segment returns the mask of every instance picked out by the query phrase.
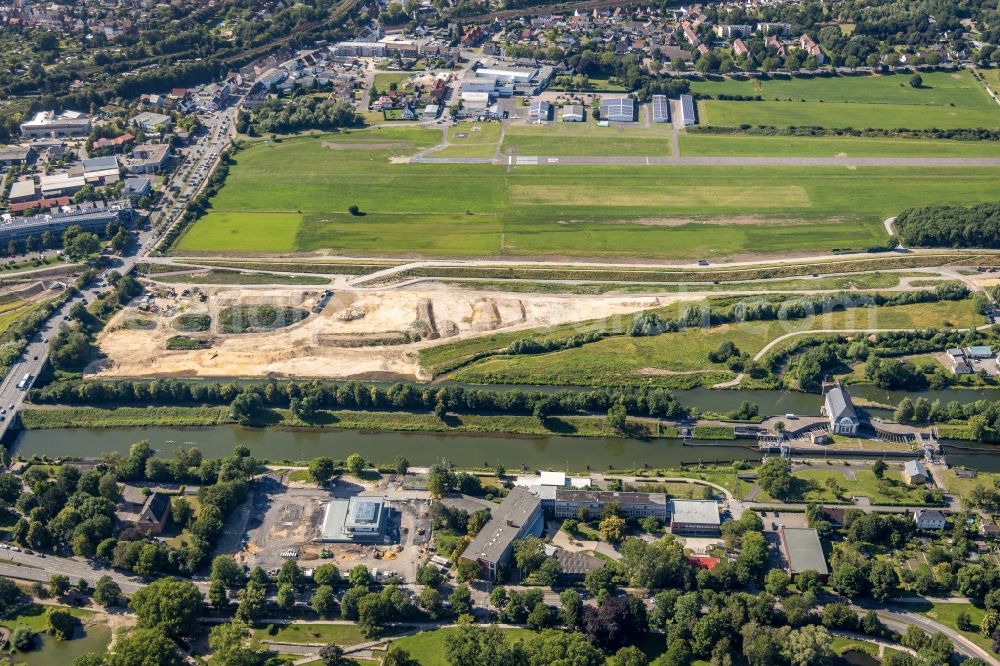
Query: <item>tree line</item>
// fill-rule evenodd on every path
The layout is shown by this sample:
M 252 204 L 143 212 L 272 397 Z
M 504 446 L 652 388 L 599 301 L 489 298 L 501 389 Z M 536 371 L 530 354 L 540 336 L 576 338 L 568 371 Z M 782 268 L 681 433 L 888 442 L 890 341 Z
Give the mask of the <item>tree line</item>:
M 900 238 L 907 246 L 922 247 L 987 248 L 1000 248 L 1000 202 L 989 202 L 968 207 L 952 205 L 938 205 L 906 209 L 895 218 L 894 226 Z

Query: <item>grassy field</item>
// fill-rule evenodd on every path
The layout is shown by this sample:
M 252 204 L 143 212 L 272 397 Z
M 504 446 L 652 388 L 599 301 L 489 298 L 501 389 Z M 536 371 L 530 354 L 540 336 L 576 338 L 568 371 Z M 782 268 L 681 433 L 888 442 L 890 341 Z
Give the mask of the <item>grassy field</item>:
M 405 650 L 418 661 L 421 666 L 449 666 L 445 654 L 445 639 L 448 634 L 457 631 L 456 629 L 439 629 L 431 631 L 426 631 L 402 638 L 392 643 Z M 532 632 L 526 629 L 505 629 L 504 633 L 506 638 L 511 641 L 528 637 Z
M 706 95 L 762 96 L 763 102 L 748 102 L 705 100 L 699 102 L 700 121 L 705 125 L 736 126 L 745 123 L 754 125 L 924 129 L 983 128 L 1000 128 L 1000 110 L 969 72 L 934 72 L 921 74 L 925 84 L 920 88 L 910 87 L 908 75 L 825 77 L 742 81 L 734 80 L 693 82 L 692 91 Z
M 849 479 L 839 471 L 820 468 L 795 472 L 793 476 L 808 482 L 808 489 L 802 499 L 808 502 L 830 502 L 845 501 L 854 496 L 868 497 L 872 504 L 906 503 L 916 505 L 924 504 L 923 491 L 903 485 L 897 467 L 891 467 L 883 481 L 879 481 L 871 471 L 859 469 L 854 471 L 855 479 Z M 758 501 L 773 501 L 762 493 Z M 826 484 L 836 484 L 835 489 Z
M 979 471 L 975 478 L 959 478 L 956 474 L 956 470 L 952 468 L 943 471 L 941 475 L 945 488 L 949 492 L 954 493 L 963 498 L 969 497 L 974 489 L 978 486 L 986 488 L 994 488 L 995 481 L 1000 478 L 1000 474 L 996 474 Z
M 904 169 L 774 168 L 523 166 L 515 169 L 485 164 L 391 164 L 391 156 L 408 155 L 439 142 L 439 131 L 395 128 L 289 139 L 279 143 L 262 143 L 238 154 L 227 183 L 212 203 L 212 210 L 180 239 L 177 252 L 287 252 L 329 249 L 344 253 L 447 256 L 714 257 L 841 248 L 864 249 L 885 240 L 881 220 L 908 206 L 930 203 L 969 203 L 991 198 L 999 169 Z M 351 217 L 346 209 L 357 204 L 364 215 Z
M 77 407 L 75 408 L 61 408 L 23 409 L 20 414 L 25 429 L 48 429 L 68 427 L 104 427 L 214 425 L 225 420 L 229 407 L 121 407 L 113 408 Z
M 171 275 L 159 278 L 160 281 L 170 283 L 211 284 L 237 284 L 244 285 L 267 284 L 317 285 L 329 284 L 329 279 L 317 276 L 293 275 L 285 275 L 270 273 L 247 273 L 235 270 L 218 269 L 200 273 Z
M 910 74 L 885 75 L 792 77 L 777 77 L 766 80 L 753 79 L 745 80 L 726 79 L 719 81 L 691 81 L 691 92 L 704 95 L 727 95 L 760 96 L 765 100 L 820 102 L 891 104 L 946 107 L 955 106 L 964 109 L 990 110 L 991 101 L 970 73 L 963 71 L 958 73 L 940 72 L 922 72 L 923 86 L 918 89 L 910 86 Z
M 991 157 L 1000 156 L 1000 142 L 971 142 L 965 141 L 839 137 L 806 137 L 733 135 L 686 133 L 681 136 L 680 142 L 681 154 L 685 156 L 746 156 L 861 157 Z
M 699 119 L 702 124 L 726 127 L 734 127 L 744 124 L 782 127 L 797 126 L 813 126 L 833 128 L 920 129 L 947 129 L 976 128 L 997 129 L 1000 125 L 1000 109 L 978 109 L 898 104 L 778 101 L 750 102 L 710 100 L 700 100 L 698 104 Z
M 979 72 L 983 77 L 990 89 L 1000 96 L 1000 69 L 980 69 Z
M 724 342 L 732 342 L 742 351 L 753 355 L 774 339 L 788 332 L 824 329 L 880 328 L 919 328 L 939 325 L 946 320 L 957 326 L 967 326 L 979 321 L 969 300 L 879 308 L 858 308 L 797 320 L 730 324 L 704 329 L 700 328 L 648 337 L 615 336 L 576 348 L 544 354 L 486 358 L 456 371 L 452 376 L 456 380 L 478 383 L 492 383 L 566 385 L 607 385 L 622 384 L 676 387 L 715 383 L 733 375 L 723 364 L 711 362 L 707 356 Z M 422 356 L 422 360 L 443 363 L 443 353 Z
M 448 148 L 432 153 L 431 157 L 494 157 L 500 138 L 501 124 L 497 122 L 481 123 L 462 123 L 453 127 L 449 127 L 447 131 Z
M 968 613 L 973 623 L 977 625 L 982 621 L 985 614 L 985 610 L 971 604 L 928 604 L 926 608 L 922 608 L 920 612 L 930 618 L 955 630 L 991 654 L 995 654 L 992 649 L 992 641 L 977 632 L 962 631 L 957 628 L 957 619 L 959 614 L 964 611 Z
M 648 128 L 637 126 L 599 127 L 596 122 L 566 123 L 556 121 L 546 125 L 511 125 L 507 127 L 501 149 L 504 154 L 555 156 L 613 156 L 618 155 L 641 156 L 670 156 L 670 144 L 669 127 L 659 126 Z

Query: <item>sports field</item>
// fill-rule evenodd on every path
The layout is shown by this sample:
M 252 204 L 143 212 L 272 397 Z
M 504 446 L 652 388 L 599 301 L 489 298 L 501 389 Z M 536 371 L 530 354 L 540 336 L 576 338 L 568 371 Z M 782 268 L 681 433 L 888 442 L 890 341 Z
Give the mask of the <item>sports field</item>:
M 506 129 L 501 149 L 504 154 L 549 156 L 604 156 L 608 155 L 649 156 L 665 156 L 670 154 L 670 125 L 658 125 L 647 128 L 640 125 L 628 126 L 599 127 L 593 120 L 581 123 L 567 123 L 556 121 L 546 125 L 510 125 Z
M 487 164 L 408 164 L 403 157 L 440 142 L 440 130 L 393 128 L 288 139 L 279 143 L 263 142 L 237 154 L 226 185 L 212 201 L 212 210 L 179 239 L 179 252 L 289 252 L 328 249 L 347 254 L 376 252 L 380 255 L 638 257 L 661 258 L 723 257 L 867 247 L 885 241 L 882 219 L 910 206 L 934 203 L 970 203 L 994 198 L 1000 168 L 926 169 L 747 167 L 520 166 L 513 169 Z M 356 204 L 365 215 L 351 217 L 346 210 Z
M 655 384 L 674 387 L 714 383 L 732 375 L 723 363 L 712 363 L 707 356 L 724 342 L 732 342 L 743 352 L 753 355 L 774 339 L 788 332 L 827 329 L 878 328 L 919 328 L 943 325 L 946 321 L 955 326 L 963 327 L 980 323 L 981 317 L 976 314 L 971 300 L 876 308 L 856 308 L 798 320 L 743 323 L 696 329 L 647 337 L 616 336 L 567 350 L 544 354 L 489 358 L 475 363 L 454 373 L 454 379 L 479 383 L 574 385 Z M 669 316 L 676 316 L 684 305 L 669 308 Z
M 713 99 L 698 101 L 701 123 L 720 126 L 757 125 L 929 129 L 984 128 L 995 129 L 1000 127 L 1000 109 L 969 72 L 954 73 L 940 72 L 921 73 L 924 83 L 920 89 L 909 86 L 910 75 L 820 77 L 708 81 L 692 82 L 692 91 L 705 95 L 727 95 L 760 96 L 764 101 L 728 101 Z
M 681 154 L 685 156 L 717 156 L 864 157 L 1000 157 L 1000 142 L 846 137 L 805 137 L 710 134 L 682 133 L 680 141 Z

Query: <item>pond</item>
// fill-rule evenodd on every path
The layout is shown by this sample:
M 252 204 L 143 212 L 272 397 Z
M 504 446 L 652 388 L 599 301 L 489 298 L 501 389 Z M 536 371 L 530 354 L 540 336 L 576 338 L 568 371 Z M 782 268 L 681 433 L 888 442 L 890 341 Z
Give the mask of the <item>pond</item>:
M 39 647 L 30 652 L 19 652 L 14 655 L 14 663 L 30 666 L 66 666 L 72 663 L 74 659 L 88 652 L 106 653 L 111 639 L 111 631 L 109 627 L 99 624 L 78 629 L 74 639 L 66 641 L 59 641 L 47 634 L 39 634 L 37 639 Z

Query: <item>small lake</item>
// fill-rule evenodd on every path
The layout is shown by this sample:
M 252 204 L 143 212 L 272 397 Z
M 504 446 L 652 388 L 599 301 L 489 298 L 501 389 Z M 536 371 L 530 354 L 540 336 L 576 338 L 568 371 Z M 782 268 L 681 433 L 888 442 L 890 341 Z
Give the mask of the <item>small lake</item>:
M 111 639 L 111 629 L 104 625 L 95 625 L 78 629 L 76 638 L 66 641 L 60 641 L 47 634 L 39 633 L 37 639 L 39 647 L 30 652 L 19 652 L 14 654 L 14 663 L 30 666 L 67 666 L 72 663 L 74 659 L 88 652 L 95 652 L 102 655 L 106 653 Z

